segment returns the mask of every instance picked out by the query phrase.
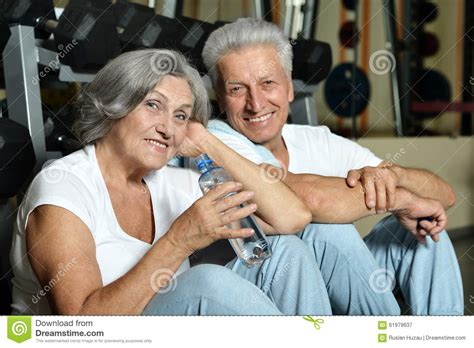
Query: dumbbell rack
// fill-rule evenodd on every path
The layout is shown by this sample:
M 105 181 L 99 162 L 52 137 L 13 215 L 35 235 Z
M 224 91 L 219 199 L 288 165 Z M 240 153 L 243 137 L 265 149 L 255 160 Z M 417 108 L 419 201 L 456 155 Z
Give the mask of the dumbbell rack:
M 94 74 L 74 72 L 69 66 L 61 64 L 57 53 L 42 47 L 43 40 L 35 39 L 33 27 L 18 25 L 10 27 L 11 35 L 3 53 L 3 61 L 9 118 L 27 127 L 31 136 L 36 158 L 35 174 L 40 170 L 45 161 L 62 157 L 61 151 L 47 151 L 46 147 L 41 97 L 39 79 L 40 74 L 39 66 L 47 67 L 52 71 L 59 71 L 59 80 L 66 82 L 90 82 L 94 78 Z

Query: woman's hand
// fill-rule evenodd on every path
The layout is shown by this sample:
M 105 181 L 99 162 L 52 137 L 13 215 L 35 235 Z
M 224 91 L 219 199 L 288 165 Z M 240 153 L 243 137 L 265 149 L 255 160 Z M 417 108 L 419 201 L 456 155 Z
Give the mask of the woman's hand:
M 172 225 L 166 236 L 175 247 L 189 256 L 195 251 L 206 247 L 216 241 L 221 239 L 242 238 L 251 236 L 254 232 L 253 230 L 248 228 L 238 229 L 227 228 L 226 226 L 247 216 L 256 211 L 257 207 L 254 203 L 239 208 L 239 205 L 253 198 L 253 192 L 248 191 L 244 191 L 228 196 L 229 193 L 235 192 L 239 191 L 242 187 L 241 183 L 231 182 L 227 182 L 217 186 L 198 200 L 179 217 Z
M 187 132 L 186 137 L 180 147 L 178 151 L 178 155 L 186 157 L 196 157 L 203 153 L 204 143 L 209 136 L 211 136 L 210 132 L 200 123 L 195 121 L 190 121 L 187 126 Z

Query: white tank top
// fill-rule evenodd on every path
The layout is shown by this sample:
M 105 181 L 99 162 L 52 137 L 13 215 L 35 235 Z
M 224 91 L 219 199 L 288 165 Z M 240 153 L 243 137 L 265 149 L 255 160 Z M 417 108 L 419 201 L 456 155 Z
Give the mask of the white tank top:
M 50 314 L 51 312 L 46 296 L 50 285 L 55 286 L 53 278 L 49 285 L 41 286 L 31 267 L 26 251 L 25 231 L 29 214 L 38 206 L 48 204 L 65 208 L 77 216 L 88 226 L 96 244 L 96 256 L 102 277 L 103 285 L 106 286 L 126 273 L 138 262 L 152 246 L 123 232 L 117 221 L 108 192 L 97 162 L 94 145 L 88 145 L 82 149 L 49 164 L 39 173 L 32 182 L 19 208 L 16 221 L 10 258 L 14 274 L 13 283 L 13 299 L 12 308 L 13 314 Z M 150 191 L 155 223 L 155 236 L 153 244 L 167 231 L 172 223 L 197 199 L 202 196 L 198 183 L 199 174 L 188 169 L 165 167 L 157 171 L 152 171 L 144 179 Z M 74 267 L 74 258 L 70 263 L 63 265 L 56 276 L 56 282 L 66 273 L 69 267 Z M 188 258 L 177 271 L 176 276 L 190 267 Z

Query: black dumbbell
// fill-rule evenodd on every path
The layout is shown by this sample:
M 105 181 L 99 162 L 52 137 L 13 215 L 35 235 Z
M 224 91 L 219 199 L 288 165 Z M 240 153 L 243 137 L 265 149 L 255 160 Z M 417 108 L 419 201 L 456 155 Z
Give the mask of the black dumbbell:
M 47 38 L 52 32 L 61 63 L 65 64 L 76 70 L 97 70 L 107 63 L 111 59 L 120 54 L 119 44 L 115 17 L 111 1 L 105 0 L 70 0 L 59 19 L 55 21 L 54 8 L 52 0 L 0 0 L 0 8 L 4 9 L 9 22 L 35 26 L 35 35 L 40 38 Z
M 329 74 L 332 64 L 332 56 L 331 49 L 328 43 L 315 40 L 300 38 L 291 42 L 293 49 L 293 79 L 298 79 L 310 84 L 316 84 L 325 79 Z
M 107 0 L 70 0 L 56 25 L 51 21 L 42 21 L 43 27 L 54 30 L 54 38 L 61 62 L 77 70 L 95 70 L 99 69 L 111 59 L 120 54 L 119 41 L 116 26 L 116 21 L 111 2 Z
M 48 39 L 52 33 L 38 26 L 38 19 L 43 18 L 49 20 L 56 20 L 56 16 L 55 14 L 53 0 L 0 0 L 0 11 L 8 21 L 11 24 L 18 24 L 35 27 L 35 37 L 42 39 Z
M 147 47 L 146 38 L 142 38 L 139 34 L 151 21 L 155 14 L 154 9 L 147 6 L 142 5 L 125 1 L 118 1 L 114 6 L 114 10 L 117 22 L 117 30 L 120 42 L 121 50 L 124 51 L 129 51 L 140 48 Z

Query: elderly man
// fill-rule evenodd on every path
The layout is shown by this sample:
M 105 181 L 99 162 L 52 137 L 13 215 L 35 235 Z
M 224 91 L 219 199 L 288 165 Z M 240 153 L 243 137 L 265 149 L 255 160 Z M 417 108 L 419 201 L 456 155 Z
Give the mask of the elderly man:
M 279 29 L 270 23 L 254 19 L 241 19 L 218 29 L 211 34 L 204 47 L 203 54 L 221 111 L 226 113 L 227 122 L 212 120 L 208 128 L 222 141 L 237 152 L 261 166 L 261 173 L 269 180 L 282 180 L 311 208 L 313 222 L 298 234 L 315 257 L 325 281 L 334 314 L 397 314 L 401 312 L 391 290 L 398 286 L 412 313 L 418 315 L 458 315 L 463 313 L 463 294 L 459 268 L 452 245 L 444 228 L 447 222 L 445 210 L 454 204 L 455 196 L 449 184 L 434 174 L 424 170 L 407 168 L 382 161 L 370 151 L 348 140 L 331 133 L 327 127 L 315 127 L 286 124 L 290 103 L 293 99 L 291 44 Z M 393 213 L 377 224 L 372 232 L 363 239 L 351 223 L 366 216 L 387 212 Z

